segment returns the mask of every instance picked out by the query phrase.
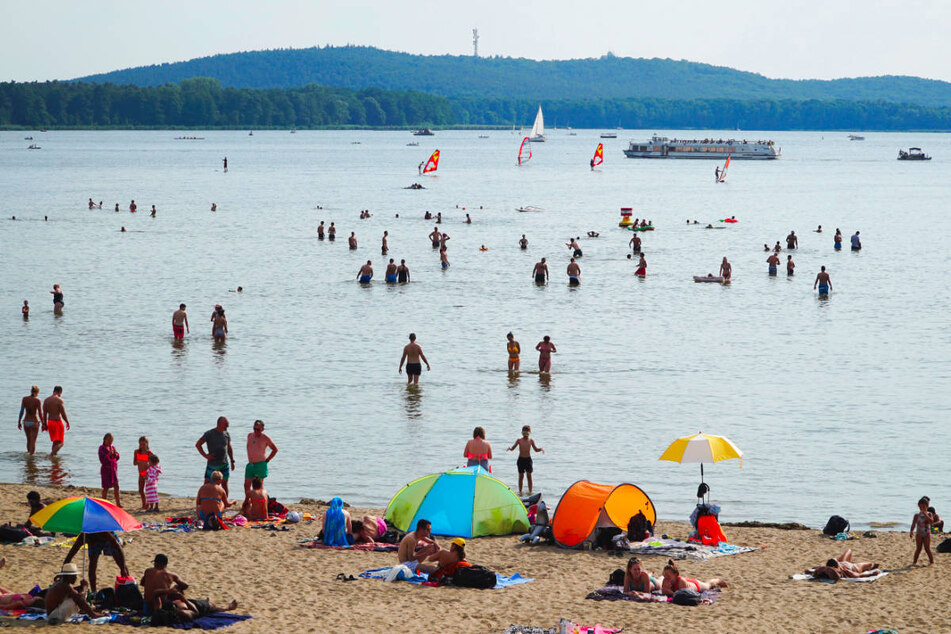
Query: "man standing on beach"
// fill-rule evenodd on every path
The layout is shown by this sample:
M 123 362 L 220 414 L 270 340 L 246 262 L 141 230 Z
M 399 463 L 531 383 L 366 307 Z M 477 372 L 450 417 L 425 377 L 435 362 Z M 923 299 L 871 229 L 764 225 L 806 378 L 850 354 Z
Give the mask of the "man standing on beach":
M 550 277 L 548 267 L 546 262 L 546 258 L 543 258 L 534 266 L 532 274 L 537 285 L 538 284 L 545 284 Z
M 190 332 L 186 311 L 186 304 L 182 303 L 177 311 L 174 312 L 172 317 L 173 335 L 175 339 L 183 339 L 186 331 Z
M 255 419 L 252 433 L 248 434 L 247 441 L 247 447 L 248 463 L 245 469 L 245 478 L 244 487 L 246 500 L 250 495 L 252 478 L 258 477 L 263 481 L 268 475 L 268 465 L 279 450 L 270 437 L 264 433 L 264 421 Z
M 216 427 L 205 432 L 195 445 L 198 451 L 207 462 L 204 480 L 206 484 L 210 482 L 212 473 L 219 470 L 222 475 L 222 485 L 227 495 L 228 489 L 228 481 L 231 471 L 235 466 L 232 447 L 230 440 L 230 435 L 227 430 L 230 424 L 226 417 L 220 416 L 217 420 Z M 202 447 L 203 443 L 207 445 L 207 453 Z
M 34 455 L 36 442 L 42 419 L 42 403 L 38 397 L 39 391 L 39 386 L 32 386 L 30 395 L 22 397 L 21 406 L 18 418 L 18 428 L 24 430 L 26 436 L 27 450 L 30 455 Z
M 407 384 L 418 385 L 418 381 L 421 374 L 421 365 L 420 360 L 426 364 L 427 371 L 431 370 L 430 365 L 423 352 L 419 344 L 416 343 L 416 337 L 415 333 L 409 333 L 409 339 L 410 343 L 404 346 L 403 352 L 399 366 L 399 373 L 402 374 L 404 363 L 406 363 L 406 370 L 408 379 Z
M 425 566 L 421 563 L 435 553 L 440 551 L 440 547 L 436 541 L 430 537 L 431 531 L 431 522 L 425 519 L 419 519 L 414 531 L 406 534 L 399 544 L 397 558 L 400 565 L 406 566 L 414 572 L 427 573 L 435 570 L 436 566 Z
M 48 432 L 52 443 L 51 456 L 55 456 L 64 444 L 65 430 L 69 430 L 70 426 L 65 408 L 64 401 L 61 396 L 63 390 L 62 386 L 55 386 L 52 395 L 46 398 L 42 404 L 43 420 L 43 430 Z

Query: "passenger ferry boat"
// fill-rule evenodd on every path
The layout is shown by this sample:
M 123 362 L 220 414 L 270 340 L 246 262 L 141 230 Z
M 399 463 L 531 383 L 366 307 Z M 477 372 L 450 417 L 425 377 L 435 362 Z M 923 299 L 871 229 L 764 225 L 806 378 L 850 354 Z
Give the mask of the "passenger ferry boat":
M 778 159 L 782 151 L 776 149 L 773 141 L 757 141 L 751 142 L 744 140 L 707 138 L 700 140 L 669 139 L 655 134 L 650 140 L 641 142 L 631 141 L 624 153 L 627 158 L 667 158 L 690 159 L 711 159 L 720 160 L 730 155 L 734 160 L 745 159 Z

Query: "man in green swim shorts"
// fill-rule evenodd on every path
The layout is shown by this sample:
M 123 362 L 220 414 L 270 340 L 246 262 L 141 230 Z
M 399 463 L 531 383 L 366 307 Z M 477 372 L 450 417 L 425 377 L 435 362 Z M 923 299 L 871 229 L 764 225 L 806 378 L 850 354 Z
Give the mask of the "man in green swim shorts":
M 264 433 L 264 421 L 255 419 L 253 426 L 253 432 L 247 435 L 247 447 L 248 463 L 245 469 L 245 478 L 244 487 L 246 501 L 249 497 L 253 478 L 258 477 L 263 481 L 268 475 L 268 464 L 278 452 L 278 448 L 269 436 Z

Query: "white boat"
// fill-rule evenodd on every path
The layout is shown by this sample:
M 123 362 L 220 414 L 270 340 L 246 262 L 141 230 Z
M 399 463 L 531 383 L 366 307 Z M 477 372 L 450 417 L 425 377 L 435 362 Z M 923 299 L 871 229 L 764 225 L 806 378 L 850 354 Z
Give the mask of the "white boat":
M 650 158 L 705 159 L 723 160 L 727 155 L 735 159 L 778 159 L 782 153 L 775 148 L 774 142 L 770 140 L 748 141 L 744 140 L 707 138 L 700 140 L 669 139 L 655 134 L 650 140 L 639 142 L 631 141 L 624 153 L 628 158 Z
M 515 209 L 520 212 L 541 212 L 545 209 L 530 205 L 526 205 Z
M 529 135 L 531 142 L 545 142 L 545 137 L 544 120 L 541 106 L 539 104 L 539 107 L 532 129 Z
M 600 134 L 600 138 L 605 139 L 612 139 L 617 138 L 617 134 L 613 132 L 603 132 Z

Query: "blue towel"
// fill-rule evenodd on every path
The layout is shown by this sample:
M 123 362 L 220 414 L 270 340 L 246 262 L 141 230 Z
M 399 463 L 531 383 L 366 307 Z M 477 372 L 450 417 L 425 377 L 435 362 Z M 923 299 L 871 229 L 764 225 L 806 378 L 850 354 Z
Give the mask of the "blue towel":
M 532 578 L 525 578 L 516 573 L 511 576 L 506 576 L 496 572 L 497 582 L 493 589 L 498 589 L 526 583 L 535 580 Z M 391 568 L 388 567 L 368 570 L 359 574 L 360 577 L 374 579 L 385 579 Z M 414 576 L 404 580 L 414 583 L 421 583 L 428 580 L 428 576 L 416 574 Z
M 238 622 L 252 618 L 252 615 L 244 615 L 221 612 L 199 617 L 190 623 L 172 625 L 176 629 L 194 629 L 213 630 L 223 628 Z

